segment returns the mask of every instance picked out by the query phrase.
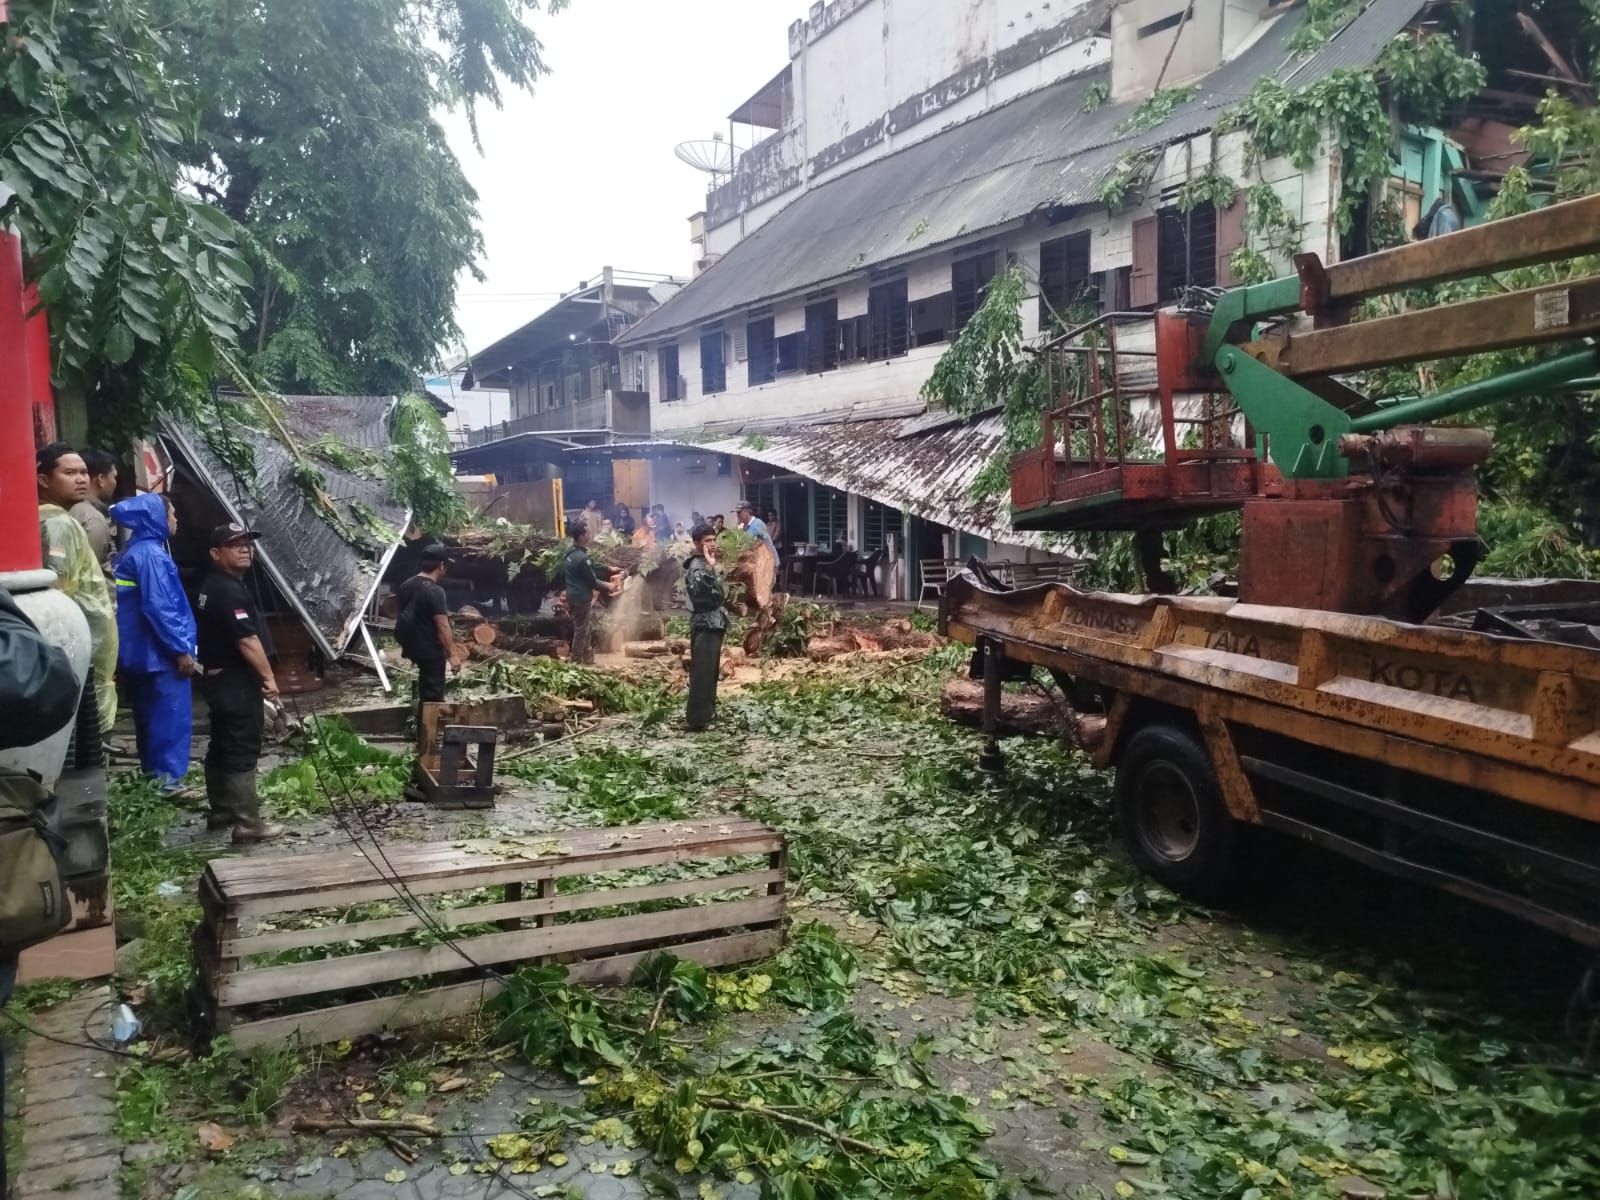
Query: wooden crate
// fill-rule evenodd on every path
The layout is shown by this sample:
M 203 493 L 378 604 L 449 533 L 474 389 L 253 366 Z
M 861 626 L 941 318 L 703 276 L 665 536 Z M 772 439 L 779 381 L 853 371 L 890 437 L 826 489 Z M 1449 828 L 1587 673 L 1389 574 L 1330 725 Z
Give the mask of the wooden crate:
M 223 858 L 209 863 L 199 887 L 204 916 L 195 941 L 197 969 L 219 1033 L 227 1033 L 239 1048 L 290 1041 L 314 1044 L 468 1013 L 499 988 L 472 963 L 508 973 L 523 963 L 561 961 L 576 982 L 625 983 L 640 960 L 657 948 L 712 966 L 760 959 L 782 947 L 787 849 L 782 834 L 758 822 L 732 817 L 521 836 L 517 839 L 444 845 L 388 844 L 369 856 L 353 846 L 335 852 Z M 371 942 L 427 931 L 427 923 L 398 896 L 395 878 L 447 929 L 493 925 L 496 931 L 465 933 L 452 943 L 371 947 Z M 637 871 L 688 863 L 719 873 L 669 879 L 638 879 Z M 588 890 L 558 890 L 559 881 L 606 875 Z M 266 957 L 313 950 L 320 957 L 287 963 Z M 638 912 L 638 905 L 679 900 L 678 906 Z M 302 1009 L 313 996 L 319 1006 L 311 1011 L 273 1011 L 287 1004 Z M 595 909 L 626 909 L 622 915 L 584 916 Z M 736 861 L 749 855 L 765 859 L 762 868 Z

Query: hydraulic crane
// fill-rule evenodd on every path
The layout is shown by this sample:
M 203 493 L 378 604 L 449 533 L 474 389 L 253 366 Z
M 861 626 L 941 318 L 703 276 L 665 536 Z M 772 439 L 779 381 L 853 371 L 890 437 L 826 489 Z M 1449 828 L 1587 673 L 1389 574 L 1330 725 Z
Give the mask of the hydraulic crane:
M 1493 446 L 1484 429 L 1428 424 L 1488 405 L 1600 386 L 1600 276 L 1577 277 L 1471 300 L 1374 316 L 1360 305 L 1403 290 L 1600 253 L 1600 195 L 1331 266 L 1301 255 L 1294 275 L 1256 286 L 1189 296 L 1174 312 L 1105 315 L 1058 338 L 1045 349 L 1060 406 L 1044 416 L 1042 445 L 1012 459 L 1013 526 L 1024 530 L 1133 530 L 1153 595 L 1089 593 L 1061 583 L 1006 590 L 977 562 L 946 585 L 940 627 L 975 648 L 973 671 L 985 681 L 986 762 L 1000 766 L 996 737 L 1004 681 L 1047 669 L 1072 703 L 1067 729 L 1101 766 L 1115 766 L 1117 819 L 1131 858 L 1169 886 L 1208 899 L 1242 875 L 1248 824 L 1289 833 L 1392 874 L 1414 877 L 1600 947 L 1600 649 L 1539 639 L 1515 621 L 1487 622 L 1500 636 L 1425 623 L 1478 562 L 1476 470 Z M 1242 509 L 1237 596 L 1176 597 L 1162 584 L 1160 532 L 1201 515 Z M 1361 372 L 1493 350 L 1521 350 L 1526 361 L 1500 374 L 1430 395 L 1376 403 L 1351 384 Z M 1153 453 L 1140 435 L 1136 400 L 1157 420 Z M 1153 322 L 1153 337 L 1129 326 Z

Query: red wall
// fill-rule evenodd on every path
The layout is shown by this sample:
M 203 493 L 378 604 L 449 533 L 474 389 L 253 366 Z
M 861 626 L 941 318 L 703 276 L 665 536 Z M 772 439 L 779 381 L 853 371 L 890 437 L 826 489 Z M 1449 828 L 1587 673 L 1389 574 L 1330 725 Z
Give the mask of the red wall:
M 33 364 L 38 356 L 43 317 L 35 323 L 27 322 L 20 245 L 16 238 L 0 230 L 0 572 L 38 569 L 42 564 L 38 522 L 37 491 L 34 466 L 36 397 L 41 393 L 49 398 L 48 345 L 44 344 L 44 376 L 35 382 Z M 47 404 L 50 427 L 54 426 L 53 404 Z

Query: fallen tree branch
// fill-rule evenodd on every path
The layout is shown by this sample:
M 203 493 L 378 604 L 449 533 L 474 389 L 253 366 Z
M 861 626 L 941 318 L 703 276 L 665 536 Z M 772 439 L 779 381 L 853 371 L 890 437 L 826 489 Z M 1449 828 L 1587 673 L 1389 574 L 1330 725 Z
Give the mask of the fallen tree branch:
M 407 1133 L 434 1138 L 442 1137 L 442 1131 L 433 1122 L 423 1118 L 374 1119 L 354 1117 L 325 1119 L 321 1118 L 300 1117 L 295 1119 L 291 1126 L 292 1131 L 317 1133 L 338 1132 L 358 1132 L 384 1135 L 398 1133 Z
M 769 1107 L 746 1104 L 717 1097 L 700 1096 L 700 1101 L 706 1107 L 752 1115 L 763 1116 L 775 1122 L 786 1124 L 826 1138 L 842 1148 L 851 1149 L 881 1157 L 892 1157 L 889 1151 L 880 1146 L 833 1131 L 822 1125 L 804 1118 L 773 1110 Z

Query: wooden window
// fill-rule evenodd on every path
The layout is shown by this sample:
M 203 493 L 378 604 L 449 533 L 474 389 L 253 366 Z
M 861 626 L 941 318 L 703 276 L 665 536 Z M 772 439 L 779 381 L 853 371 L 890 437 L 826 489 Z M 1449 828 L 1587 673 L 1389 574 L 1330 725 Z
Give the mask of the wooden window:
M 726 338 L 722 330 L 702 334 L 700 341 L 701 381 L 701 393 L 707 395 L 720 393 L 726 390 Z
M 1134 306 L 1130 298 L 1132 283 L 1132 267 L 1122 267 L 1105 270 L 1098 277 L 1098 283 L 1102 313 L 1111 313 L 1125 311 Z
M 916 301 L 912 305 L 912 324 L 914 345 L 921 346 L 947 341 L 953 337 L 953 294 L 947 292 Z
M 746 339 L 748 359 L 747 370 L 747 383 L 749 387 L 773 381 L 777 374 L 777 354 L 773 318 L 768 317 L 755 321 L 749 322 L 746 328 Z
M 904 551 L 903 518 L 901 511 L 872 501 L 866 501 L 863 506 L 862 553 L 867 554 L 884 547 L 889 536 L 894 536 Z
M 1157 304 L 1165 303 L 1176 298 L 1185 287 L 1213 287 L 1217 286 L 1216 257 L 1217 212 L 1210 203 L 1201 203 L 1186 213 L 1173 207 L 1157 213 L 1157 259 L 1156 270 Z
M 1215 277 L 1217 286 L 1228 287 L 1236 286 L 1241 282 L 1232 270 L 1232 255 L 1246 245 L 1245 222 L 1247 206 L 1242 193 L 1236 193 L 1231 204 L 1216 213 L 1215 236 L 1215 250 L 1216 260 Z
M 997 255 L 992 252 L 957 261 L 952 266 L 953 326 L 956 331 L 960 330 L 975 313 L 982 302 L 984 290 L 995 275 Z
M 778 375 L 801 372 L 806 369 L 806 336 L 802 331 L 793 334 L 777 338 L 775 343 L 776 371 Z
M 839 326 L 839 362 L 867 361 L 869 344 L 869 323 L 867 317 L 862 316 L 844 320 Z
M 818 373 L 836 368 L 839 362 L 839 328 L 837 299 L 831 299 L 809 304 L 806 308 L 806 324 L 805 339 L 807 355 L 807 372 Z
M 1039 323 L 1042 330 L 1061 326 L 1069 309 L 1084 302 L 1098 307 L 1100 298 L 1098 285 L 1090 272 L 1090 232 L 1084 231 L 1072 235 L 1044 242 L 1040 246 L 1040 300 Z
M 1135 220 L 1132 231 L 1133 255 L 1130 282 L 1129 298 L 1130 308 L 1140 308 L 1154 306 L 1158 299 L 1156 274 L 1157 260 L 1157 218 L 1152 217 Z
M 903 278 L 873 287 L 869 293 L 868 320 L 868 356 L 872 361 L 905 355 L 909 347 L 909 310 L 907 281 Z
M 658 351 L 658 362 L 661 381 L 661 395 L 663 402 L 675 402 L 682 399 L 682 395 L 679 362 L 679 347 L 675 342 L 661 347 Z

